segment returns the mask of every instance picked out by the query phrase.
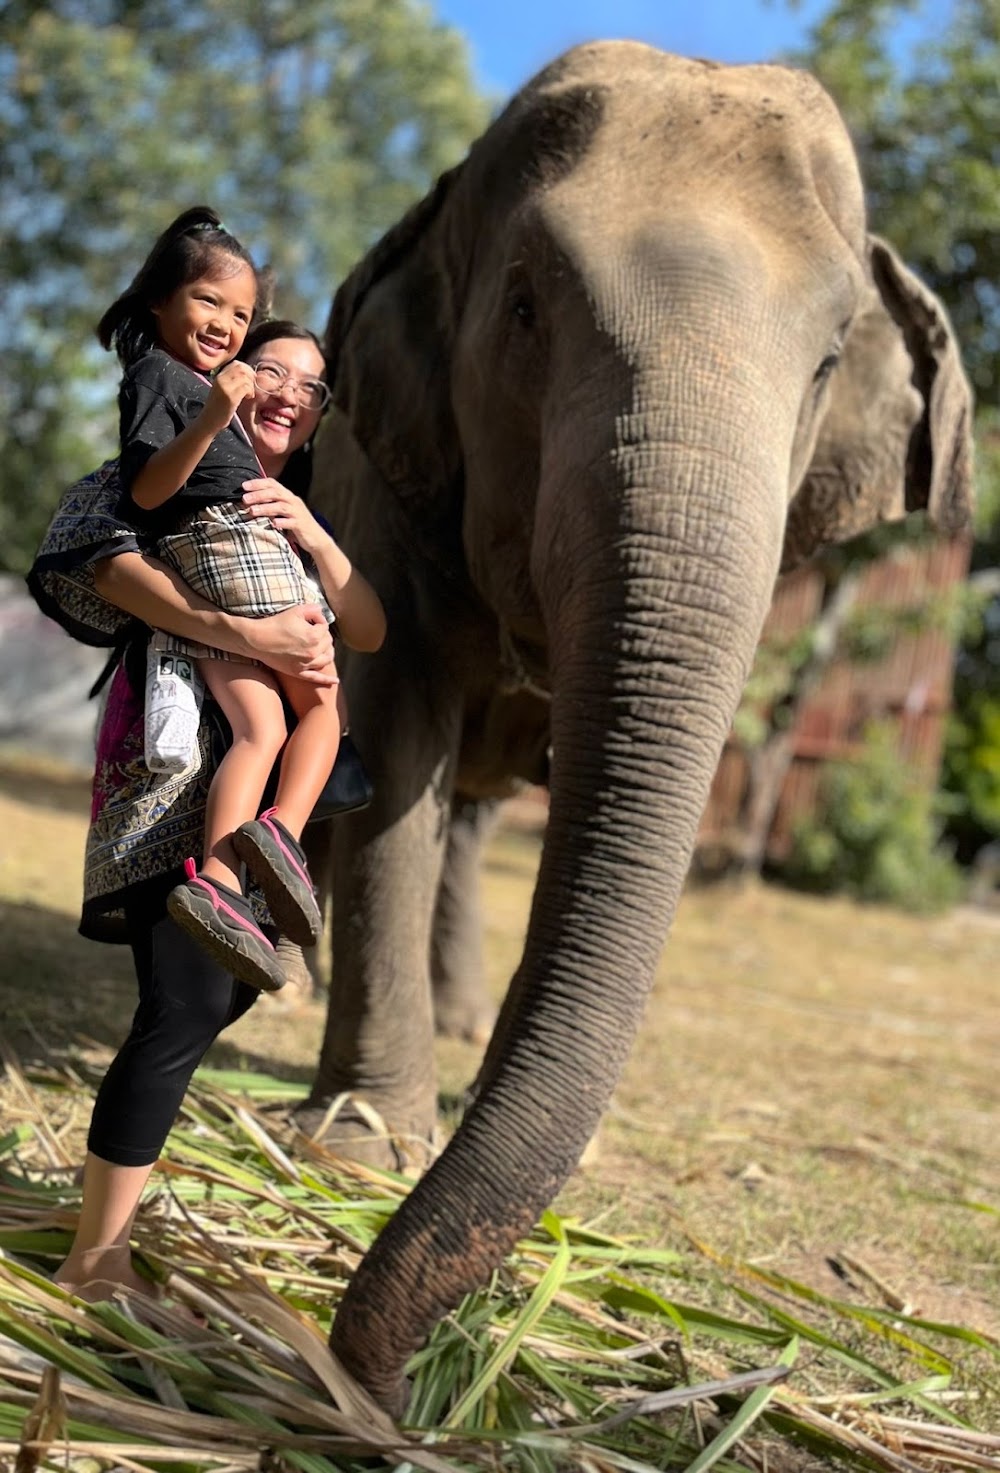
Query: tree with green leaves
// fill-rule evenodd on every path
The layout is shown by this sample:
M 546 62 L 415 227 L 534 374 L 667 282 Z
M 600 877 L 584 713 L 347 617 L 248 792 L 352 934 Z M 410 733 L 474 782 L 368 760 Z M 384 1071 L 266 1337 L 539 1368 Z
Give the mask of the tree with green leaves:
M 9 325 L 0 388 L 0 428 L 4 489 L 0 512 L 0 570 L 25 568 L 60 490 L 114 447 L 116 366 L 95 347 L 93 326 L 104 307 L 123 288 L 163 226 L 189 203 L 210 202 L 277 277 L 279 310 L 321 327 L 333 289 L 352 264 L 444 168 L 454 164 L 486 121 L 487 105 L 474 90 L 463 40 L 416 0 L 206 0 L 194 7 L 175 0 L 59 0 L 45 6 L 11 0 L 0 11 L 0 283 Z
M 997 569 L 1000 562 L 1000 94 L 1000 0 L 952 0 L 942 31 L 928 30 L 928 7 L 915 0 L 835 0 L 813 28 L 805 49 L 790 59 L 815 73 L 838 101 L 852 132 L 866 185 L 872 229 L 888 238 L 948 307 L 977 396 L 978 496 L 977 538 L 969 590 L 944 612 L 938 599 L 907 613 L 908 620 L 949 618 L 966 631 L 958 662 L 955 711 L 945 763 L 953 830 L 963 859 L 991 835 L 1000 815 L 1000 753 L 991 745 L 1000 727 L 1000 605 Z M 792 753 L 791 736 L 795 714 L 836 656 L 866 657 L 855 645 L 860 622 L 872 627 L 871 615 L 852 606 L 863 567 L 892 547 L 930 534 L 911 522 L 881 529 L 828 555 L 820 565 L 825 582 L 818 621 L 785 648 L 762 647 L 737 728 L 749 757 L 750 785 L 744 808 L 744 865 L 758 868 Z M 936 830 L 929 821 L 922 830 L 933 844 Z M 894 621 L 882 618 L 883 635 Z
M 943 32 L 926 34 L 901 56 L 897 37 L 907 21 L 919 34 L 928 9 L 912 0 L 837 0 L 815 28 L 801 60 L 823 80 L 843 108 L 859 149 L 874 229 L 885 233 L 948 307 L 977 397 L 977 518 L 970 587 L 979 590 L 981 610 L 958 654 L 954 712 L 943 770 L 953 812 L 951 827 L 963 859 L 1000 830 L 1000 753 L 994 745 L 1000 721 L 1000 211 L 1000 0 L 952 0 Z
M 853 133 L 865 181 L 872 227 L 887 237 L 948 307 L 980 409 L 1000 409 L 1000 87 L 1000 0 L 951 0 L 940 29 L 942 10 L 911 0 L 836 0 L 812 30 L 807 46 L 791 59 L 814 72 L 837 100 Z M 908 48 L 902 40 L 907 29 L 919 37 Z

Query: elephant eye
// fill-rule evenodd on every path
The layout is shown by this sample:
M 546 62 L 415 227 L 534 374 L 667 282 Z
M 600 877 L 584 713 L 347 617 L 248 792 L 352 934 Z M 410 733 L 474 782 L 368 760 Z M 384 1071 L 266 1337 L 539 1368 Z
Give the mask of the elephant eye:
M 849 315 L 840 325 L 830 342 L 830 347 L 828 352 L 821 361 L 814 375 L 814 382 L 820 389 L 836 367 L 842 355 L 844 345 L 851 327 L 851 318 Z
M 510 306 L 511 313 L 522 325 L 531 327 L 535 320 L 534 304 L 527 295 L 520 293 L 511 299 Z
M 830 375 L 838 364 L 840 356 L 839 352 L 831 352 L 824 357 L 816 371 L 814 378 L 817 384 L 822 384 Z

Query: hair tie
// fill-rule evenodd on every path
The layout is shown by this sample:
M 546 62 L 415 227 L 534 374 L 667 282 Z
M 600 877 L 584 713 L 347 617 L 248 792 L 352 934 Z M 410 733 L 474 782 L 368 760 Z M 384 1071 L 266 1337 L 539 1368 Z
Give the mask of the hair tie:
M 217 224 L 213 224 L 209 222 L 199 222 L 189 227 L 188 233 L 192 233 L 198 231 L 215 231 L 226 234 L 230 233 L 225 225 L 221 221 Z

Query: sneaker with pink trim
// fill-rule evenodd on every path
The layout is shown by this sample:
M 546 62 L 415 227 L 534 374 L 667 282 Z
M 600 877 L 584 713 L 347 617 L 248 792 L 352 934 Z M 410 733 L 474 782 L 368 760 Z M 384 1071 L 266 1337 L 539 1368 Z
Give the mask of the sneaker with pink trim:
M 272 808 L 262 813 L 257 820 L 244 823 L 233 833 L 233 847 L 261 889 L 275 923 L 282 935 L 301 947 L 315 945 L 322 933 L 322 917 L 302 847 L 275 816 L 277 810 Z
M 241 893 L 199 874 L 192 858 L 185 861 L 186 880 L 173 889 L 167 899 L 167 910 L 176 923 L 189 934 L 235 978 L 263 991 L 275 992 L 285 985 L 285 976 L 273 946 L 257 925 L 248 902 Z

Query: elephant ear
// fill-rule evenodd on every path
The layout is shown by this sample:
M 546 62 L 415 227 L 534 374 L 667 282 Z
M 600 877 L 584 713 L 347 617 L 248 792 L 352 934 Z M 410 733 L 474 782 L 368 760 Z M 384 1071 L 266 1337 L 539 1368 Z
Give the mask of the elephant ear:
M 414 509 L 435 517 L 443 513 L 460 487 L 462 470 L 459 442 L 450 404 L 450 367 L 454 318 L 452 281 L 445 257 L 444 208 L 463 165 L 441 176 L 433 190 L 397 222 L 367 254 L 336 292 L 325 334 L 328 382 L 332 385 L 334 403 L 346 414 L 357 442 L 386 483 Z
M 938 298 L 909 270 L 886 242 L 869 236 L 868 251 L 875 296 L 868 308 L 855 320 L 829 387 L 828 405 L 810 466 L 790 506 L 781 570 L 787 571 L 827 544 L 842 542 L 881 521 L 898 519 L 913 511 L 926 510 L 936 526 L 949 533 L 966 526 L 972 511 L 972 395 L 949 320 Z

